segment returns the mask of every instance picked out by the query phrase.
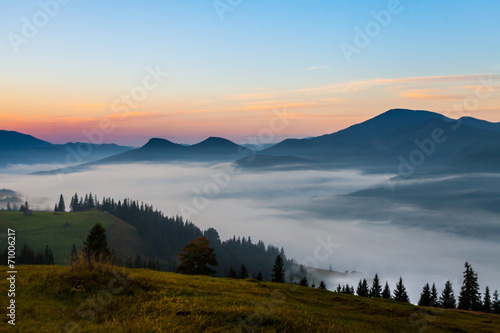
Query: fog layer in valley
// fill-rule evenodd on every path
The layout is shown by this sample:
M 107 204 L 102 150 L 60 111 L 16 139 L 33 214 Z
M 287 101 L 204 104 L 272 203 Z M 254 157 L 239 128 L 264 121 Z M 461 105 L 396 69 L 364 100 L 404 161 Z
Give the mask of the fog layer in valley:
M 368 175 L 355 171 L 285 171 L 243 172 L 226 163 L 213 167 L 201 164 L 168 165 L 162 164 L 105 165 L 90 171 L 56 176 L 1 174 L 0 187 L 20 192 L 33 208 L 51 210 L 62 193 L 68 207 L 71 195 L 76 192 L 80 195 L 90 192 L 97 194 L 99 201 L 104 195 L 121 201 L 124 197 L 150 203 L 168 215 L 183 215 L 203 229 L 215 227 L 223 239 L 235 236 L 250 236 L 255 243 L 258 239 L 284 248 L 288 256 L 315 267 L 328 269 L 330 263 L 335 271 L 355 270 L 363 272 L 368 279 L 378 272 L 383 282 L 388 280 L 393 290 L 397 279 L 402 275 L 413 303 L 418 302 L 418 295 L 424 283 L 434 281 L 440 290 L 447 278 L 454 282 L 455 293 L 459 292 L 464 261 L 469 260 L 478 273 L 481 290 L 487 285 L 499 289 L 500 271 L 498 264 L 500 225 L 499 193 L 500 177 L 495 175 L 455 176 L 429 179 L 417 179 L 389 184 L 387 175 Z M 326 281 L 329 288 L 334 289 L 336 281 Z M 324 244 L 331 244 L 325 251 Z

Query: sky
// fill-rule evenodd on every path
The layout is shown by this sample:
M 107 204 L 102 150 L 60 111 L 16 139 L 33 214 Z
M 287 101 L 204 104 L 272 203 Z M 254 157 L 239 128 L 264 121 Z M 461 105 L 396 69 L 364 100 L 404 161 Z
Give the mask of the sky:
M 498 15 L 500 3 L 493 1 L 340 1 L 249 0 L 181 1 L 120 1 L 43 0 L 39 1 L 1 1 L 0 9 L 0 129 L 20 131 L 54 143 L 85 141 L 98 137 L 100 142 L 139 146 L 152 137 L 159 137 L 182 143 L 196 143 L 210 136 L 224 137 L 239 143 L 259 143 L 276 142 L 288 137 L 307 137 L 331 133 L 394 108 L 431 110 L 455 118 L 467 115 L 496 122 L 500 122 L 500 52 Z

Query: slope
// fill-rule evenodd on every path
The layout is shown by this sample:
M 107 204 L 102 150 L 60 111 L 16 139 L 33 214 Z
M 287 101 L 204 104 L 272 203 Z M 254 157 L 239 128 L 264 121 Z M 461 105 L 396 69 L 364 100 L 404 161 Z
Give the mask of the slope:
M 388 300 L 363 298 L 293 285 L 200 276 L 188 276 L 169 273 L 117 268 L 102 268 L 91 271 L 66 267 L 46 266 L 19 266 L 17 285 L 16 306 L 16 329 L 20 331 L 77 332 L 288 332 L 416 332 L 424 330 L 431 332 L 500 332 L 500 316 L 488 314 L 417 307 Z M 0 285 L 6 291 L 8 281 L 2 278 Z M 2 307 L 6 305 L 7 297 L 1 297 Z M 4 326 L 8 318 L 4 316 Z

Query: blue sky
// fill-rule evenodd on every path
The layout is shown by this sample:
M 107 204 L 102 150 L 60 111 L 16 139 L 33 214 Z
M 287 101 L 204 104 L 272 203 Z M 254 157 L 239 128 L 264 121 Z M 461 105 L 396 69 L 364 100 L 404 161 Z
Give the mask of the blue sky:
M 454 96 L 455 100 L 468 97 L 463 87 L 477 85 L 477 75 L 500 73 L 500 25 L 498 21 L 500 3 L 492 1 L 448 1 L 432 2 L 401 0 L 398 6 L 395 1 L 271 1 L 245 0 L 225 13 L 222 21 L 212 1 L 72 1 L 60 6 L 58 12 L 25 44 L 19 45 L 17 55 L 11 44 L 12 33 L 22 36 L 23 17 L 32 23 L 42 9 L 41 3 L 53 3 L 57 0 L 40 1 L 4 1 L 0 6 L 0 61 L 2 100 L 0 118 L 5 128 L 29 132 L 53 141 L 82 139 L 81 130 L 92 127 L 100 118 L 110 116 L 109 103 L 141 82 L 147 72 L 144 68 L 159 66 L 170 73 L 169 77 L 132 111 L 136 114 L 116 123 L 116 130 L 105 139 L 136 145 L 153 135 L 191 142 L 212 135 L 226 136 L 237 141 L 258 132 L 272 117 L 271 107 L 292 109 L 300 120 L 275 137 L 321 135 L 376 115 L 392 107 L 424 108 L 446 113 L 455 101 L 435 96 Z M 451 85 L 449 80 L 426 81 L 426 85 L 410 83 L 397 89 L 418 90 L 412 94 L 404 92 L 388 95 L 373 87 L 354 89 L 346 96 L 339 90 L 298 96 L 295 91 L 382 79 L 459 76 L 468 76 Z M 391 5 L 400 9 L 370 42 L 347 62 L 340 48 L 341 43 L 354 44 L 356 26 L 364 31 L 367 24 L 375 20 L 371 13 L 387 10 Z M 470 115 L 500 122 L 498 92 L 495 92 Z M 426 100 L 430 88 L 435 92 Z

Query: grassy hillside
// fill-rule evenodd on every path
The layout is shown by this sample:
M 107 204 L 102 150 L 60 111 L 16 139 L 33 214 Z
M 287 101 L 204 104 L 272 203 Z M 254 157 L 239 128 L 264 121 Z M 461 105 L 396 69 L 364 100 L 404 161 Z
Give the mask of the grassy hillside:
M 334 293 L 323 290 L 274 283 L 195 276 L 186 276 L 169 273 L 117 268 L 91 272 L 73 270 L 69 267 L 45 266 L 18 266 L 17 305 L 16 329 L 21 332 L 236 332 L 447 332 L 500 332 L 500 316 L 451 310 L 421 308 L 388 300 L 370 299 Z M 3 291 L 7 288 L 7 279 L 2 279 L 0 284 Z M 1 307 L 6 306 L 7 297 L 0 297 Z M 7 317 L 3 316 L 2 328 L 6 326 Z
M 96 210 L 91 211 L 70 213 L 35 212 L 30 216 L 26 216 L 19 212 L 0 212 L 0 228 L 1 232 L 6 233 L 7 227 L 16 230 L 18 252 L 26 241 L 36 252 L 48 245 L 53 249 L 56 264 L 69 264 L 69 257 L 73 243 L 80 247 L 86 238 L 89 230 L 96 223 L 101 223 L 107 231 L 108 241 L 109 245 L 122 255 L 132 256 L 138 253 L 142 254 L 146 253 L 146 248 L 139 236 L 137 235 L 136 228 L 127 223 L 122 221 L 115 217 Z M 67 221 L 69 226 L 64 226 Z

